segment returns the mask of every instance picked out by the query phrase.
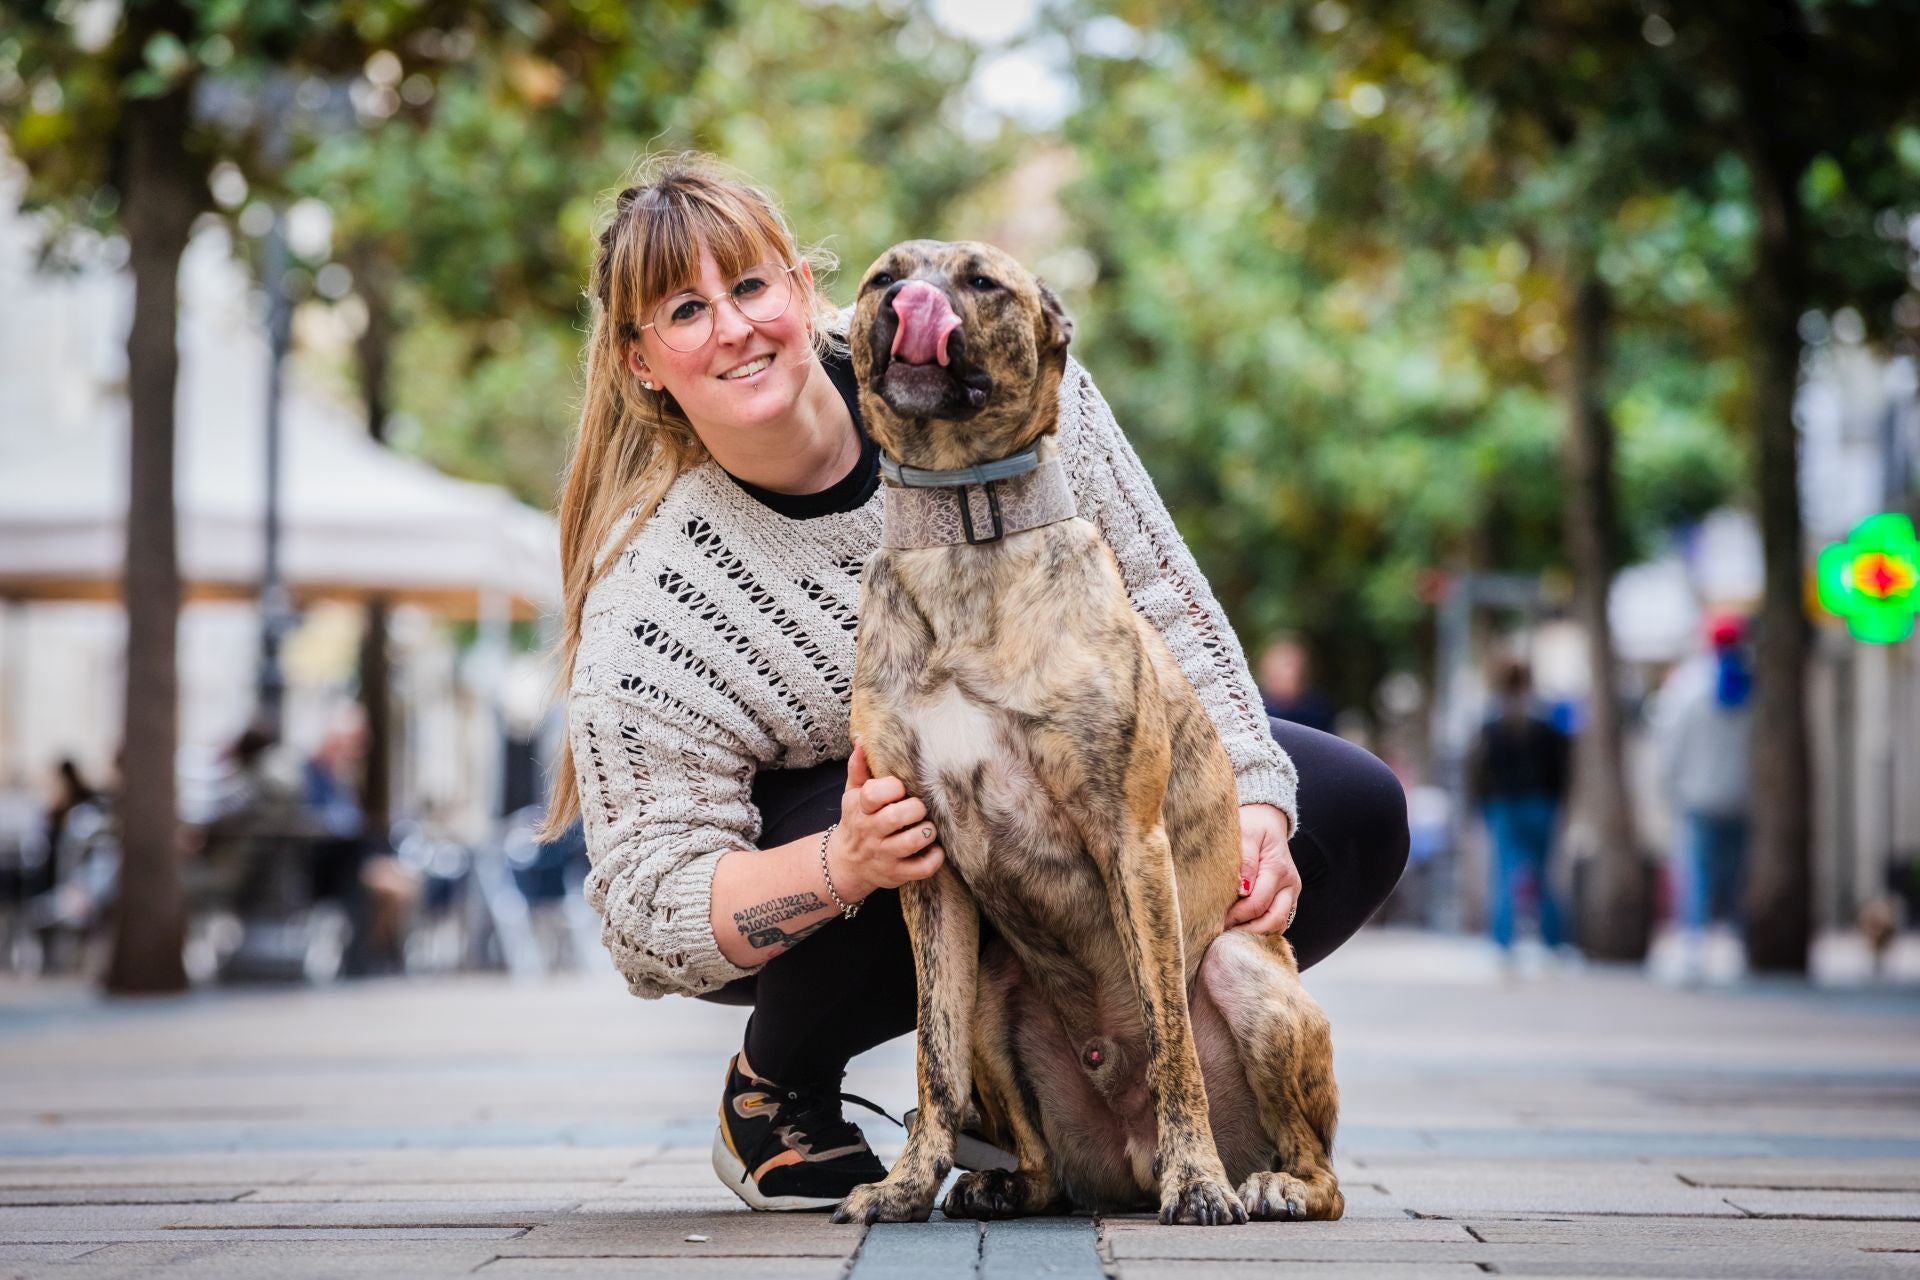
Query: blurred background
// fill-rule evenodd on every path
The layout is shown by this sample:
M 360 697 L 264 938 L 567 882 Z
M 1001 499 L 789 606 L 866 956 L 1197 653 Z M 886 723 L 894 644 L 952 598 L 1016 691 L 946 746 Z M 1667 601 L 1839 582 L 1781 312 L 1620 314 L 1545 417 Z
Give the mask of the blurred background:
M 1414 857 L 1386 924 L 1490 935 L 1489 951 L 1519 974 L 1588 957 L 1709 983 L 1767 971 L 1845 981 L 1920 975 L 1920 645 L 1913 635 L 1920 551 L 1920 3 L 1617 0 L 1080 4 L 1074 0 L 278 2 L 0 4 L 0 967 L 19 975 L 86 975 L 119 992 L 496 968 L 522 976 L 608 967 L 579 894 L 581 844 L 532 839 L 558 724 L 546 655 L 559 588 L 552 507 L 574 420 L 592 238 L 630 164 L 648 149 L 710 149 L 774 190 L 801 239 L 839 254 L 836 299 L 887 244 L 913 235 L 988 239 L 1016 253 L 1064 294 L 1092 369 L 1232 618 L 1273 712 L 1359 740 L 1394 766 L 1409 791 Z

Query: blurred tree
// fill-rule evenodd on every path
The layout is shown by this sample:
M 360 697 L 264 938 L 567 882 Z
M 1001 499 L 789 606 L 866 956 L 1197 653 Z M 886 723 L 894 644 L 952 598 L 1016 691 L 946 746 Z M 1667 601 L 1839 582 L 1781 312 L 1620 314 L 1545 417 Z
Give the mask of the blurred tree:
M 1450 6 L 1305 3 L 1252 5 L 1134 4 L 1123 12 L 1161 25 L 1133 60 L 1083 59 L 1090 87 L 1078 125 L 1103 160 L 1079 207 L 1103 249 L 1091 341 L 1127 340 L 1123 364 L 1148 388 L 1137 412 L 1166 421 L 1169 402 L 1207 418 L 1238 419 L 1243 453 L 1212 474 L 1252 487 L 1286 518 L 1265 529 L 1225 524 L 1208 498 L 1212 551 L 1252 571 L 1331 652 L 1376 674 L 1424 609 L 1412 586 L 1424 565 L 1531 568 L 1569 557 L 1597 691 L 1583 737 L 1583 814 L 1600 858 L 1588 882 L 1585 942 L 1603 955 L 1644 953 L 1649 905 L 1622 775 L 1606 592 L 1623 550 L 1614 481 L 1614 402 L 1631 393 L 1641 420 L 1711 423 L 1716 406 L 1696 391 L 1668 398 L 1679 380 L 1623 380 L 1609 350 L 1622 323 L 1654 324 L 1674 307 L 1633 308 L 1643 284 L 1620 242 L 1650 229 L 1682 241 L 1707 205 L 1611 136 L 1649 128 L 1659 85 L 1618 76 L 1641 42 L 1632 23 L 1556 32 L 1544 12 Z M 1728 450 L 1638 450 L 1639 466 L 1686 465 L 1695 483 L 1649 484 L 1672 516 L 1696 515 L 1725 494 Z M 1135 182 L 1107 154 L 1128 134 L 1147 137 L 1170 181 L 1143 165 Z M 1223 451 L 1198 426 L 1168 429 L 1206 477 Z M 1114 101 L 1164 91 L 1153 120 L 1113 109 Z M 1219 351 L 1193 349 L 1217 319 L 1232 334 Z M 1653 363 L 1700 368 L 1697 353 L 1669 347 Z M 1652 526 L 1637 493 L 1629 529 Z M 1552 484 L 1556 434 L 1567 483 Z M 1594 83 L 1607 85 L 1608 102 L 1587 107 Z M 1186 269 L 1200 279 L 1185 291 L 1169 277 Z M 1284 579 L 1271 572 L 1276 558 L 1298 562 Z
M 1108 56 L 1084 58 L 1079 137 L 1097 160 L 1077 206 L 1100 253 L 1088 338 L 1123 348 L 1141 413 L 1196 412 L 1200 421 L 1168 427 L 1205 502 L 1238 478 L 1260 484 L 1311 523 L 1271 530 L 1278 552 L 1210 510 L 1216 555 L 1232 547 L 1257 581 L 1339 602 L 1342 581 L 1391 582 L 1392 557 L 1339 566 L 1324 550 L 1373 496 L 1415 547 L 1495 563 L 1558 558 L 1550 535 L 1521 554 L 1504 542 L 1507 476 L 1482 491 L 1456 482 L 1453 524 L 1392 487 L 1411 435 L 1440 448 L 1445 427 L 1406 404 L 1382 404 L 1378 386 L 1333 386 L 1323 404 L 1300 404 L 1298 386 L 1393 333 L 1397 374 L 1463 345 L 1485 387 L 1458 405 L 1483 428 L 1524 403 L 1537 458 L 1548 390 L 1565 404 L 1566 542 L 1599 690 L 1612 688 L 1604 599 L 1623 537 L 1697 514 L 1727 495 L 1737 452 L 1717 423 L 1751 416 L 1770 560 L 1762 714 L 1782 728 L 1761 747 L 1754 959 L 1760 967 L 1803 964 L 1807 916 L 1803 640 L 1791 408 L 1800 310 L 1816 301 L 1870 305 L 1884 318 L 1907 287 L 1905 231 L 1914 201 L 1900 140 L 1914 138 L 1910 34 L 1920 26 L 1910 0 L 1840 5 L 1780 0 L 1757 25 L 1744 5 L 1677 14 L 1640 4 L 1339 3 L 1200 5 L 1147 0 L 1121 7 L 1132 29 L 1095 16 L 1080 31 Z M 1600 954 L 1631 956 L 1644 948 L 1644 888 L 1620 778 L 1613 702 L 1598 697 L 1588 739 L 1586 805 L 1604 855 L 1584 934 Z M 1276 418 L 1263 443 L 1279 459 L 1267 468 L 1219 466 L 1214 422 Z M 1424 290 L 1389 293 L 1358 338 L 1340 333 L 1328 303 L 1372 295 L 1427 262 Z M 1346 441 L 1365 439 L 1368 459 L 1354 486 L 1289 484 Z M 1211 348 L 1207 314 L 1232 310 L 1243 348 L 1262 346 L 1243 400 L 1240 368 Z M 1273 568 L 1305 551 L 1336 570 L 1330 583 Z M 1537 467 L 1518 476 L 1528 509 L 1552 509 Z M 1210 278 L 1202 304 L 1181 308 L 1180 269 Z M 1132 137 L 1149 155 L 1135 169 L 1111 156 Z M 1798 202 L 1821 206 L 1828 226 L 1811 235 Z M 1202 243 L 1211 236 L 1235 241 L 1232 265 Z M 1114 105 L 1162 92 L 1153 114 Z M 1619 466 L 1633 482 L 1616 498 Z M 1367 619 L 1391 636 L 1394 618 Z
M 176 374 L 175 289 L 179 258 L 196 218 L 209 207 L 208 176 L 222 160 L 256 187 L 276 187 L 285 159 L 311 138 L 289 138 L 274 84 L 299 83 L 294 101 L 316 116 L 331 102 L 330 83 L 353 81 L 352 110 L 358 117 L 393 115 L 410 87 L 365 74 L 404 53 L 415 59 L 420 88 L 485 45 L 533 85 L 569 55 L 580 60 L 626 30 L 627 7 L 551 0 L 482 7 L 430 0 L 354 0 L 245 4 L 232 0 L 132 0 L 114 7 L 8 1 L 0 44 L 0 124 L 29 175 L 26 205 L 49 209 L 70 225 L 122 229 L 128 238 L 136 294 L 128 357 L 132 453 L 125 594 L 129 628 L 121 830 L 123 842 L 120 900 L 139 909 L 119 911 L 107 985 L 115 991 L 176 990 L 186 983 L 180 955 L 185 923 L 177 860 L 175 632 L 179 600 L 172 495 Z M 649 5 L 650 32 L 659 34 L 684 21 L 698 30 L 720 4 Z M 668 88 L 659 78 L 608 73 L 604 98 L 615 108 Z M 491 282 L 475 271 L 476 291 Z

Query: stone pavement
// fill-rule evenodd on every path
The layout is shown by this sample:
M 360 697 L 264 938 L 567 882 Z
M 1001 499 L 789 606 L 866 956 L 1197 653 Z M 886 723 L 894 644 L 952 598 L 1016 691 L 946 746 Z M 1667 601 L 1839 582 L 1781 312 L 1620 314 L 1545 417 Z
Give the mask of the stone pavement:
M 208 992 L 170 1001 L 106 1003 L 73 986 L 0 986 L 0 1277 L 265 1276 L 696 1277 L 1173 1278 L 1575 1276 L 1920 1278 L 1920 989 L 1756 984 L 1685 990 L 1606 970 L 1503 979 L 1472 940 L 1370 932 L 1308 976 L 1333 1019 L 1344 1107 L 1338 1155 L 1349 1207 L 1343 1222 L 1181 1230 L 1130 1217 L 887 1226 L 864 1232 L 811 1215 L 748 1214 L 711 1175 L 707 1153 L 723 1059 L 737 1041 L 742 1012 L 687 1001 L 635 1002 L 608 976 L 522 986 L 493 978 L 379 983 L 310 991 Z M 900 1043 L 857 1063 L 847 1087 L 898 1109 L 912 1096 L 911 1047 Z M 876 1119 L 867 1128 L 886 1158 L 899 1149 L 898 1131 Z

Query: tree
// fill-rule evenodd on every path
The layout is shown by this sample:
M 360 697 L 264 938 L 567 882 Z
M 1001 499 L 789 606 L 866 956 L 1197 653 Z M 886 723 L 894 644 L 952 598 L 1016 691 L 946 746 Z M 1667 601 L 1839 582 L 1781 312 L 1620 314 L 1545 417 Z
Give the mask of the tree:
M 130 0 L 116 10 L 47 3 L 7 4 L 8 34 L 0 39 L 0 125 L 30 174 L 26 203 L 64 214 L 68 222 L 126 231 L 136 285 L 135 318 L 128 340 L 132 464 L 124 593 L 129 625 L 121 829 L 123 853 L 114 953 L 106 981 L 112 991 L 169 991 L 186 984 L 180 956 L 185 924 L 177 858 L 175 637 L 179 595 L 172 512 L 175 349 L 175 275 L 193 220 L 207 205 L 207 176 L 218 158 L 270 188 L 284 178 L 282 147 L 261 145 L 269 133 L 259 111 L 235 121 L 195 109 L 198 95 L 208 85 L 256 86 L 275 74 L 338 80 L 361 76 L 374 55 L 408 53 L 428 78 L 487 44 L 520 51 L 534 63 L 573 54 L 587 68 L 605 33 L 622 33 L 630 20 L 623 6 L 561 3 L 478 9 L 444 0 L 242 5 L 223 0 Z M 725 14 L 722 5 L 650 5 L 648 27 L 671 33 L 680 14 Z M 643 96 L 656 88 L 643 79 L 612 82 L 609 96 Z M 393 89 L 370 85 L 375 116 Z
M 1240 555 L 1222 557 L 1257 566 L 1290 541 L 1326 563 L 1359 512 L 1374 510 L 1399 544 L 1383 555 L 1376 531 L 1340 577 L 1394 592 L 1399 615 L 1352 609 L 1342 585 L 1302 573 L 1289 587 L 1295 618 L 1316 595 L 1363 616 L 1374 634 L 1349 625 L 1332 648 L 1378 666 L 1382 638 L 1407 633 L 1419 604 L 1409 580 L 1423 565 L 1462 563 L 1504 569 L 1571 561 L 1575 612 L 1588 638 L 1594 694 L 1583 740 L 1579 807 L 1597 859 L 1586 881 L 1583 941 L 1603 956 L 1644 955 L 1650 904 L 1622 773 L 1607 600 L 1623 529 L 1648 525 L 1639 510 L 1623 523 L 1615 496 L 1614 402 L 1624 393 L 1671 405 L 1666 387 L 1621 379 L 1611 356 L 1622 323 L 1645 325 L 1632 263 L 1615 250 L 1629 212 L 1645 227 L 1689 219 L 1679 165 L 1652 150 L 1660 83 L 1631 73 L 1638 28 L 1583 18 L 1580 5 L 1480 12 L 1471 5 L 1298 5 L 1129 7 L 1161 23 L 1153 69 L 1093 61 L 1085 125 L 1106 148 L 1129 129 L 1145 133 L 1179 175 L 1231 172 L 1243 221 L 1224 225 L 1219 177 L 1165 184 L 1163 224 L 1101 260 L 1101 289 L 1125 290 L 1160 243 L 1212 282 L 1196 324 L 1175 286 L 1155 286 L 1169 305 L 1115 309 L 1138 343 L 1128 354 L 1136 369 L 1191 343 L 1213 314 L 1244 335 L 1177 389 L 1157 378 L 1162 396 L 1144 414 L 1166 417 L 1165 391 L 1216 403 L 1240 395 L 1234 347 L 1253 350 L 1257 368 L 1234 411 L 1280 457 L 1262 467 L 1230 468 L 1275 487 L 1299 522 L 1260 541 L 1230 530 Z M 1109 128 L 1114 98 L 1143 80 L 1178 78 L 1168 106 L 1197 127 L 1124 119 Z M 1143 200 L 1108 186 L 1084 202 L 1097 229 L 1136 217 Z M 1313 484 L 1319 459 L 1353 450 L 1342 488 Z M 1657 487 L 1690 503 L 1721 497 L 1725 484 Z M 1399 489 L 1403 459 L 1430 458 L 1417 494 Z M 1335 382 L 1325 372 L 1367 354 L 1372 376 Z M 1329 393 L 1317 405 L 1298 405 L 1298 384 L 1319 383 Z M 1566 482 L 1551 489 L 1556 433 Z M 1231 239 L 1228 262 L 1202 238 Z M 1287 355 L 1305 347 L 1320 359 L 1301 365 Z

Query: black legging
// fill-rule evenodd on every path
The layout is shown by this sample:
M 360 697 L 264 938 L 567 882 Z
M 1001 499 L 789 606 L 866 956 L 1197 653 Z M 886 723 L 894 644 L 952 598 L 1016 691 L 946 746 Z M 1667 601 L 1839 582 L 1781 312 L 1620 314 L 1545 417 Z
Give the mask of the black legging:
M 713 1002 L 754 1006 L 745 1037 L 745 1053 L 756 1074 L 791 1086 L 837 1086 L 850 1059 L 916 1028 L 916 975 L 897 891 L 874 892 L 853 921 L 839 921 L 767 963 L 758 973 L 700 997 Z M 1338 737 L 1272 718 L 1272 734 L 1297 766 L 1300 827 L 1289 845 L 1303 882 L 1297 916 L 1287 935 L 1303 970 L 1324 958 L 1357 931 L 1385 901 L 1402 874 L 1409 846 L 1404 792 L 1394 774 L 1376 757 Z M 805 769 L 761 772 L 754 782 L 754 800 L 763 817 L 762 847 L 774 847 L 823 830 L 838 818 L 845 781 L 844 760 Z

